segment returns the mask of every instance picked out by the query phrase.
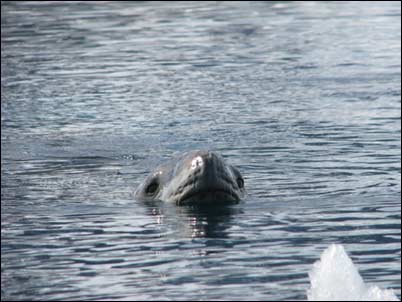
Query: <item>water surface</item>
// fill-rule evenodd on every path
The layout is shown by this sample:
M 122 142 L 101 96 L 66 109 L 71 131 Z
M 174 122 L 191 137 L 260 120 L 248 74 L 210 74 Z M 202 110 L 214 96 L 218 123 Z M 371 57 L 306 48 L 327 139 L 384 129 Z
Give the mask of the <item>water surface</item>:
M 400 175 L 401 135 L 401 7 L 399 2 L 217 2 L 101 2 L 1 2 L 1 252 L 2 256 L 1 295 L 3 300 L 177 299 L 304 300 L 309 283 L 307 272 L 330 243 L 342 243 L 352 258 L 366 282 L 393 289 L 400 298 L 401 270 L 401 179 Z M 241 204 L 205 209 L 158 204 L 146 205 L 133 200 L 134 189 L 154 166 L 175 154 L 192 149 L 214 149 L 240 169 L 245 179 L 247 195 Z

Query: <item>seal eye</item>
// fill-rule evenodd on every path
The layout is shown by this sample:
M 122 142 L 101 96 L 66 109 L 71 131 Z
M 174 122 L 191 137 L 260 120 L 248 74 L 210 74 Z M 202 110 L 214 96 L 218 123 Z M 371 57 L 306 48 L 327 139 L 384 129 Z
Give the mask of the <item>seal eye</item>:
M 146 193 L 149 195 L 154 195 L 156 192 L 159 186 L 158 182 L 155 180 L 153 181 L 148 185 L 146 189 Z
M 244 187 L 244 180 L 240 177 L 236 179 L 237 183 L 237 184 L 240 189 Z

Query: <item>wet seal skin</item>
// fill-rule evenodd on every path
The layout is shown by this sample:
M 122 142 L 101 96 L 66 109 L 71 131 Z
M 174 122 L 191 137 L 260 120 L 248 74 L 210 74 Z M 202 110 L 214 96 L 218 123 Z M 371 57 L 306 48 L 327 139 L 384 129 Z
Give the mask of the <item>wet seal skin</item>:
M 222 203 L 235 203 L 240 201 L 245 194 L 244 180 L 238 169 L 231 165 L 225 162 L 221 156 L 214 152 L 206 150 L 195 150 L 187 152 L 180 156 L 173 159 L 168 162 L 157 167 L 139 186 L 135 192 L 135 199 L 141 201 L 157 201 L 155 200 L 170 202 L 180 205 L 193 204 Z

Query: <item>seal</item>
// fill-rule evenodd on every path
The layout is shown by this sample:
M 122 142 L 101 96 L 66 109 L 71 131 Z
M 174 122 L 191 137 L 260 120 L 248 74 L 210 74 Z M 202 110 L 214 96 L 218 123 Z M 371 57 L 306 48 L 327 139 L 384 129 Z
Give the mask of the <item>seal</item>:
M 222 157 L 216 153 L 208 150 L 193 150 L 185 153 L 156 168 L 139 186 L 135 192 L 135 199 L 141 201 L 161 201 L 172 202 L 178 205 L 193 204 L 239 202 L 244 195 L 245 190 L 244 185 L 244 180 L 238 169 L 231 165 L 226 163 Z

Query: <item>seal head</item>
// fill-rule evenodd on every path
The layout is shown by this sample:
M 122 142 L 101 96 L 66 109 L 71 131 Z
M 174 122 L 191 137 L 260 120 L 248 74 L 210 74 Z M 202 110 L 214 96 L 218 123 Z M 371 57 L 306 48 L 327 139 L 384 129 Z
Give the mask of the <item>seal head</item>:
M 149 201 L 159 200 L 176 203 L 177 205 L 231 202 L 239 202 L 244 195 L 244 180 L 238 169 L 226 163 L 222 157 L 216 153 L 211 151 L 196 150 L 188 152 L 176 158 L 165 164 L 161 165 L 145 179 L 136 190 L 135 195 L 136 200 Z

